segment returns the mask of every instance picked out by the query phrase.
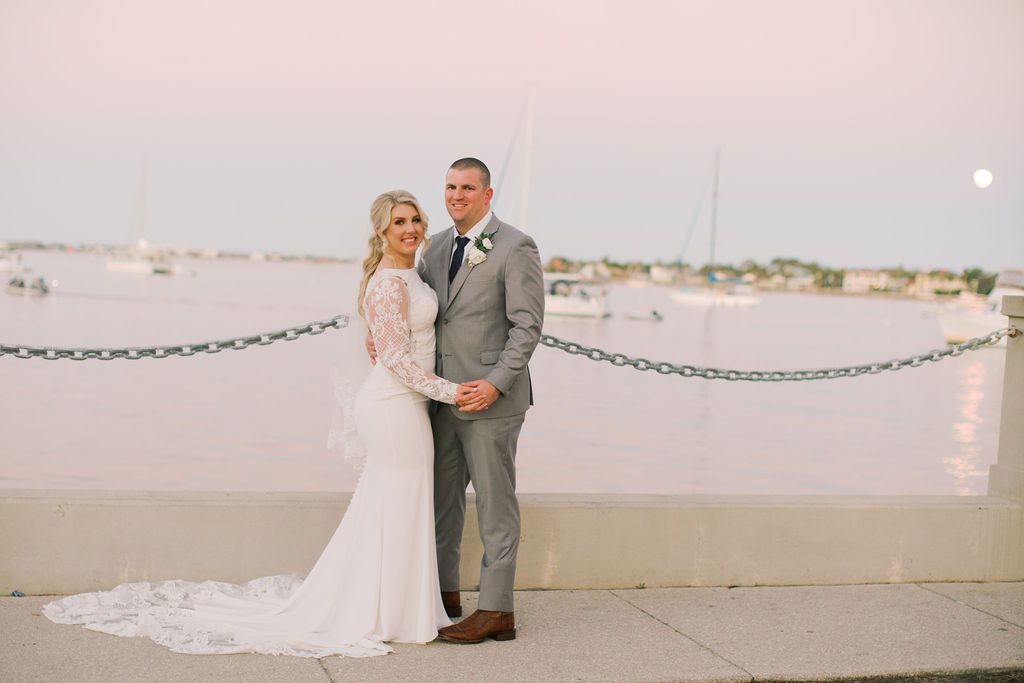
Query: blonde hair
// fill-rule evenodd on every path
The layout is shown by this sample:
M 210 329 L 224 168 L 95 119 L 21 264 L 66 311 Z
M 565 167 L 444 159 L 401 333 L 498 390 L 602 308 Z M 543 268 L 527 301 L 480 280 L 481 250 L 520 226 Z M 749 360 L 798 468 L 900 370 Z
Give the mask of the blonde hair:
M 384 236 L 390 224 L 392 212 L 395 207 L 402 204 L 412 206 L 420 217 L 424 232 L 423 246 L 427 245 L 426 233 L 428 224 L 428 218 L 415 197 L 409 192 L 402 190 L 393 190 L 380 195 L 375 199 L 370 208 L 370 220 L 372 232 L 368 242 L 371 251 L 363 263 L 363 275 L 359 289 L 357 304 L 357 309 L 360 316 L 365 318 L 364 305 L 364 300 L 368 283 L 384 256 Z

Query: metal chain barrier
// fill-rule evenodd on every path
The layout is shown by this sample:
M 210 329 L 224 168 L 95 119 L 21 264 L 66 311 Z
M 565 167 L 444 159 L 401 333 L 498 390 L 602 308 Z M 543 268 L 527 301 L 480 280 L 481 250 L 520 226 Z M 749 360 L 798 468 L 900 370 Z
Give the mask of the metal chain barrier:
M 541 335 L 540 344 L 595 361 L 604 361 L 618 367 L 630 367 L 639 371 L 654 371 L 660 374 L 735 381 L 773 382 L 823 380 L 900 370 L 905 367 L 919 367 L 928 362 L 935 362 L 996 343 L 1005 336 L 1014 337 L 1022 333 L 1015 328 L 1005 328 L 960 344 L 905 358 L 863 365 L 805 370 L 773 371 L 753 371 L 700 367 L 631 357 L 621 353 L 610 353 L 601 349 L 563 340 L 551 335 Z M 30 358 L 83 360 L 94 359 L 100 360 L 154 358 L 164 358 L 172 356 L 191 356 L 197 353 L 218 353 L 224 350 L 242 350 L 254 345 L 265 346 L 281 340 L 293 341 L 304 335 L 318 335 L 331 328 L 340 329 L 348 327 L 349 315 L 341 315 L 322 321 L 315 321 L 299 327 L 225 340 L 173 346 L 81 349 L 73 348 L 36 347 L 0 344 L 0 356 L 10 355 L 16 358 Z
M 225 340 L 173 346 L 81 349 L 75 348 L 36 347 L 0 344 L 0 356 L 11 355 L 16 358 L 42 358 L 48 360 L 67 359 L 80 361 L 89 359 L 110 360 L 121 358 L 132 360 L 143 358 L 164 358 L 172 356 L 190 356 L 200 353 L 218 353 L 224 350 L 242 350 L 254 345 L 265 346 L 281 340 L 293 341 L 304 335 L 318 335 L 330 328 L 341 329 L 349 324 L 349 315 L 339 315 L 327 320 L 317 321 L 298 327 Z
M 675 374 L 685 377 L 698 377 L 706 379 L 724 379 L 730 381 L 774 382 L 819 380 L 843 378 L 899 370 L 905 367 L 919 367 L 928 362 L 935 362 L 996 343 L 1005 336 L 1015 337 L 1022 332 L 1013 328 L 1005 328 L 960 344 L 953 345 L 947 348 L 905 358 L 864 365 L 806 370 L 774 371 L 752 371 L 712 368 L 675 364 L 641 358 L 633 358 L 620 353 L 609 353 L 603 350 L 565 341 L 550 335 L 541 335 L 540 344 L 595 361 L 605 361 L 619 367 L 629 367 L 641 371 L 653 371 L 665 375 Z

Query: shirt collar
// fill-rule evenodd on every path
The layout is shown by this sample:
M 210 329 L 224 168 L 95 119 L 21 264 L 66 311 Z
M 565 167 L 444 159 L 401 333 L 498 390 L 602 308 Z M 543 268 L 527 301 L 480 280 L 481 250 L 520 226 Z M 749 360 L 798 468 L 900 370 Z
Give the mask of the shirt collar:
M 471 242 L 481 235 L 483 233 L 484 229 L 493 217 L 493 212 L 488 210 L 488 213 L 476 224 L 468 231 L 466 232 L 464 236 L 469 238 Z M 455 229 L 456 237 L 458 236 L 458 231 Z

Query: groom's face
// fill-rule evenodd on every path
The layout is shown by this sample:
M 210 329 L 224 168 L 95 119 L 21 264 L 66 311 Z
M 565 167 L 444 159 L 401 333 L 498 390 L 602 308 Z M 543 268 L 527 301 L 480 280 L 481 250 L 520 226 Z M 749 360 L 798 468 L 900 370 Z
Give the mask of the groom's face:
M 445 197 L 446 207 L 457 228 L 462 232 L 471 228 L 487 214 L 493 191 L 490 187 L 484 187 L 480 171 L 474 168 L 470 168 L 462 170 L 449 169 L 446 178 Z

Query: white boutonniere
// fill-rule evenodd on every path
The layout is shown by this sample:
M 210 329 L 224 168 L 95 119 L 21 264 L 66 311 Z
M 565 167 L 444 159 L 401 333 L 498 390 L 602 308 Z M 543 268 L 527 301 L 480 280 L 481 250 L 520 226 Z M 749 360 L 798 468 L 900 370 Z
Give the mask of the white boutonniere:
M 493 244 L 491 240 L 493 233 L 483 233 L 475 238 L 472 245 L 469 250 L 465 261 L 471 266 L 475 266 L 486 260 L 488 252 L 493 248 Z

